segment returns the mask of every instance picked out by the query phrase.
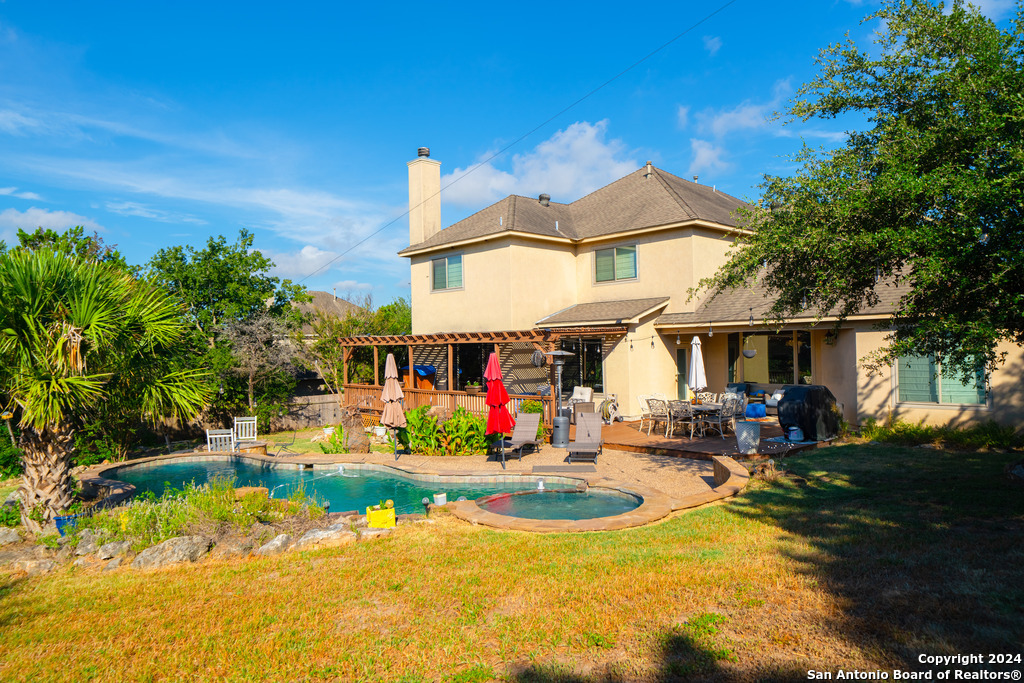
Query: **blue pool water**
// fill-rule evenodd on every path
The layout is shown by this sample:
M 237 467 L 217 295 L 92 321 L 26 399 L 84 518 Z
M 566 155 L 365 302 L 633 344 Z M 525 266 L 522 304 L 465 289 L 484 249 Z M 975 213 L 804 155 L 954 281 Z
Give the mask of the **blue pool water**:
M 637 497 L 615 491 L 590 490 L 585 492 L 546 491 L 524 495 L 496 496 L 477 501 L 480 508 L 492 513 L 514 517 L 543 520 L 579 520 L 613 516 L 634 510 L 643 502 Z
M 423 512 L 422 499 L 427 496 L 432 502 L 434 493 L 445 492 L 450 502 L 462 495 L 471 500 L 496 493 L 536 489 L 536 479 L 498 483 L 427 482 L 415 480 L 397 473 L 347 467 L 342 474 L 338 470 L 274 468 L 257 461 L 213 459 L 204 462 L 180 462 L 141 467 L 126 467 L 111 476 L 133 485 L 141 492 L 152 492 L 159 496 L 168 486 L 179 489 L 189 482 L 201 485 L 216 477 L 234 479 L 236 487 L 249 486 L 264 486 L 271 490 L 274 498 L 285 498 L 300 485 L 320 502 L 329 501 L 331 511 L 363 510 L 368 506 L 389 499 L 393 500 L 397 513 Z

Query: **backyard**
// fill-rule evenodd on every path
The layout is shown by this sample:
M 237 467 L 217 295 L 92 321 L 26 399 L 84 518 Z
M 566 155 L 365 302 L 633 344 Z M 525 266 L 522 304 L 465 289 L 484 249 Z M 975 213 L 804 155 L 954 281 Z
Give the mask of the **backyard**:
M 576 681 L 705 679 L 712 680 L 787 680 L 807 677 L 807 670 L 921 668 L 917 655 L 1022 651 L 1024 588 L 1024 498 L 1002 472 L 1019 454 L 945 451 L 884 445 L 847 445 L 821 449 L 785 460 L 788 472 L 773 481 L 756 480 L 736 499 L 670 517 L 660 523 L 618 532 L 543 535 L 489 530 L 436 513 L 433 524 L 401 525 L 394 534 L 377 542 L 272 558 L 192 565 L 157 572 L 64 570 L 42 577 L 3 576 L 0 603 L 0 678 L 7 680 L 161 679 L 434 681 Z

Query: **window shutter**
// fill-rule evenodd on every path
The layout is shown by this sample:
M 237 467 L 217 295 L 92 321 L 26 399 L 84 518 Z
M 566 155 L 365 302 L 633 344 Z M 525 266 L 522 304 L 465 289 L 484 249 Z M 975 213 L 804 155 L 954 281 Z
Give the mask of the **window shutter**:
M 936 384 L 934 377 L 936 369 L 934 364 L 930 358 L 917 356 L 907 356 L 898 358 L 898 400 L 902 402 L 926 402 L 935 403 L 939 400 Z
M 636 256 L 636 246 L 620 247 L 615 250 L 615 279 L 633 279 L 637 277 Z
M 446 259 L 437 259 L 432 261 L 432 287 L 434 290 L 438 290 L 447 288 L 446 268 Z
M 462 259 L 461 255 L 449 256 L 447 262 L 447 282 L 448 288 L 459 288 L 463 286 L 463 278 Z
M 596 264 L 596 281 L 601 283 L 615 280 L 615 258 L 613 249 L 607 249 L 605 250 L 599 250 L 595 252 Z

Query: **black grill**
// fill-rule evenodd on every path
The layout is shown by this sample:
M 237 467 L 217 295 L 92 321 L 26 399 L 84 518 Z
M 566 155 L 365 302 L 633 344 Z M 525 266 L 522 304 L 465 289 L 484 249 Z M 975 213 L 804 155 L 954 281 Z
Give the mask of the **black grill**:
M 805 440 L 821 441 L 833 439 L 839 434 L 840 416 L 834 396 L 827 387 L 820 385 L 799 385 L 787 388 L 778 405 L 778 419 L 785 435 L 790 427 L 797 427 L 801 429 Z

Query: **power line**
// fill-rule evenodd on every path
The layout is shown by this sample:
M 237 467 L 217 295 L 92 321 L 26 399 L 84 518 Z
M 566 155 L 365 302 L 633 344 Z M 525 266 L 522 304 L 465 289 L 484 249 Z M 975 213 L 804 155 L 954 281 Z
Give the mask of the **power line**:
M 595 94 L 668 47 L 736 2 L 737 0 L 728 1 L 640 59 L 586 93 L 545 120 L 475 165 L 461 175 L 442 187 L 438 192 L 423 200 L 419 206 L 423 206 L 428 201 L 438 196 L 444 191 L 467 177 L 553 121 L 574 108 Z M 389 221 L 332 259 L 299 280 L 296 284 L 300 284 L 324 270 L 358 247 L 408 215 L 412 209 L 410 208 Z

